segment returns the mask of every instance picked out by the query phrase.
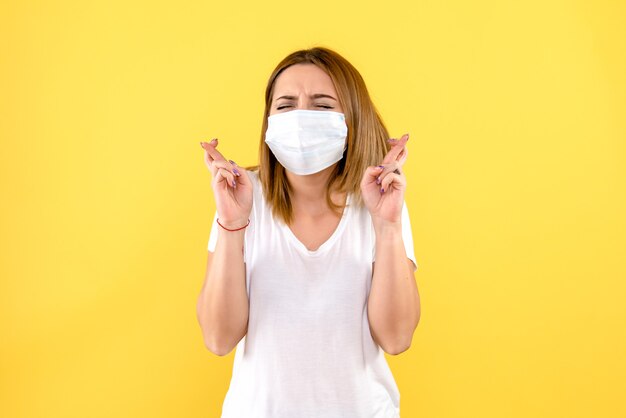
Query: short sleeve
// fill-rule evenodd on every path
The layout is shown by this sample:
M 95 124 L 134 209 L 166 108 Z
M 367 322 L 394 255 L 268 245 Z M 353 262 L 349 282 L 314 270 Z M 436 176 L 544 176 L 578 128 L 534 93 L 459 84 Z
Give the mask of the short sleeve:
M 407 209 L 406 202 L 404 202 L 401 215 L 402 237 L 405 248 L 407 258 L 411 260 L 417 271 L 418 265 L 414 252 L 414 246 L 411 227 L 409 214 Z M 375 234 L 372 230 L 372 260 L 375 261 L 375 251 L 376 247 L 375 238 Z
M 217 241 L 218 230 L 217 217 L 217 212 L 215 212 L 210 232 L 208 244 L 208 248 L 207 246 L 208 251 L 213 252 L 215 251 L 215 249 Z
M 408 210 L 405 202 L 403 206 L 402 213 L 401 221 L 402 227 L 402 236 L 407 256 L 411 260 L 415 266 L 416 271 L 418 266 L 414 252 L 414 246 L 410 221 Z

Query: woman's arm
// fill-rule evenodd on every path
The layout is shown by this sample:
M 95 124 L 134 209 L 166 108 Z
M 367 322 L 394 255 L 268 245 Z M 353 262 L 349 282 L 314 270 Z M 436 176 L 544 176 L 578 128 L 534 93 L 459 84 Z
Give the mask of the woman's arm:
M 205 344 L 210 351 L 220 356 L 230 353 L 247 332 L 248 314 L 249 305 L 246 287 L 245 266 L 242 254 L 245 230 L 237 231 L 220 231 L 214 253 L 208 252 L 205 281 L 197 302 L 197 312 L 198 320 L 201 326 Z
M 212 184 L 221 226 L 214 225 L 217 236 L 214 252 L 208 252 L 205 280 L 197 304 L 197 315 L 205 344 L 210 351 L 221 356 L 229 354 L 247 332 L 248 316 L 248 299 L 246 287 L 246 275 L 243 254 L 245 231 L 243 227 L 250 216 L 253 198 L 252 185 L 245 169 L 238 167 L 232 160 L 226 160 L 216 148 L 219 141 L 215 139 L 209 143 L 201 142 L 205 152 L 205 162 L 213 176 Z
M 362 196 L 372 218 L 376 239 L 375 246 L 376 260 L 373 264 L 373 274 L 367 309 L 372 337 L 387 353 L 395 355 L 405 351 L 410 347 L 413 334 L 420 317 L 420 301 L 414 275 L 415 267 L 407 257 L 402 235 L 402 217 L 406 179 L 401 169 L 408 155 L 407 142 L 410 137 L 406 133 L 398 140 L 392 139 L 388 141 L 393 144 L 380 166 L 367 168 L 363 176 L 361 187 Z
M 371 333 L 374 340 L 389 354 L 397 355 L 407 350 L 410 346 L 413 334 L 418 324 L 420 317 L 420 300 L 414 274 L 415 268 L 412 261 L 407 258 L 402 236 L 402 228 L 400 223 L 395 224 L 375 223 L 374 227 L 376 235 L 376 260 L 373 267 L 373 278 L 367 306 Z

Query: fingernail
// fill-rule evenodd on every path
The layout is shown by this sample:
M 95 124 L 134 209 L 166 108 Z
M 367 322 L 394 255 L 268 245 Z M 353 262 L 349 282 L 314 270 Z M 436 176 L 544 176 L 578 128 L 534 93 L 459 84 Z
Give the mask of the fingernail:
M 237 165 L 234 161 L 230 160 L 229 161 L 230 163 L 234 165 Z
M 377 167 L 377 168 L 382 169 L 384 169 L 384 166 L 380 165 L 378 166 Z
M 382 194 L 384 193 L 384 189 L 382 187 L 380 190 L 381 195 Z
M 380 178 L 377 178 L 376 180 L 376 184 L 381 184 L 381 182 Z
M 233 179 L 232 184 L 233 188 L 236 188 L 236 183 Z
M 235 175 L 240 176 L 240 175 L 239 171 L 235 168 L 233 168 L 233 173 L 234 171 Z

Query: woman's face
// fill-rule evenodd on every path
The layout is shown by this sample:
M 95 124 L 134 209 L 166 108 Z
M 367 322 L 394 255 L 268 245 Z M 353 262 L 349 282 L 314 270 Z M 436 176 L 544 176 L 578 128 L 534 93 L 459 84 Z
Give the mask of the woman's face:
M 275 81 L 273 96 L 270 111 L 270 115 L 286 112 L 297 109 L 312 110 L 333 111 L 343 113 L 341 106 L 338 101 L 337 93 L 330 77 L 327 73 L 314 64 L 309 63 L 292 65 L 284 70 L 282 72 Z

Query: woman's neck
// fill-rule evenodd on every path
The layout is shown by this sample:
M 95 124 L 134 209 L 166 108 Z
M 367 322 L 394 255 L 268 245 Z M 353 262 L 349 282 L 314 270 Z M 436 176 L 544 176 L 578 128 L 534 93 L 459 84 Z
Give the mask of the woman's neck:
M 293 209 L 295 213 L 302 212 L 312 215 L 322 214 L 326 212 L 330 209 L 326 199 L 326 192 L 329 178 L 335 168 L 335 164 L 317 173 L 310 175 L 296 175 L 287 171 L 285 173 L 291 189 L 290 197 Z M 345 193 L 332 193 L 331 197 L 334 202 L 339 204 L 345 202 Z

